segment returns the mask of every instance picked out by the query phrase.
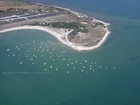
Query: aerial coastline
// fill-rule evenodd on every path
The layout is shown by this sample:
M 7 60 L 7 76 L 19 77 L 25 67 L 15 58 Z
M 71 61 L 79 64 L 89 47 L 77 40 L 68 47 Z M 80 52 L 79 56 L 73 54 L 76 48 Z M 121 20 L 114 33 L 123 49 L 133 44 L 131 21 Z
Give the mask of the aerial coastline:
M 21 15 L 15 15 L 0 17 L 0 22 L 7 22 L 8 20 L 8 23 L 0 25 L 0 33 L 6 32 L 9 31 L 25 29 L 32 29 L 44 31 L 52 35 L 65 45 L 72 48 L 73 49 L 78 51 L 91 50 L 95 49 L 99 47 L 105 42 L 107 38 L 110 33 L 108 26 L 111 24 L 102 21 L 100 20 L 96 20 L 95 18 L 87 16 L 87 15 L 73 11 L 69 9 L 57 6 L 52 6 L 44 7 L 47 6 L 43 4 L 30 2 L 29 4 L 31 3 L 38 6 L 39 4 L 39 7 L 44 6 L 43 9 L 45 8 L 50 9 L 46 12 L 50 12 L 51 10 L 51 14 L 56 14 L 49 17 L 48 14 L 46 16 L 45 12 L 40 12 L 43 14 L 37 13 L 30 16 L 30 11 L 29 13 L 25 13 Z M 24 18 L 25 19 L 24 21 L 26 22 L 21 21 L 17 22 L 14 22 L 13 21 L 15 18 L 18 19 Z M 34 19 L 38 16 L 44 16 L 43 18 L 41 17 L 39 21 L 36 19 Z M 31 16 L 31 19 L 33 15 L 34 16 L 33 19 L 28 20 Z M 63 18 L 63 21 L 59 19 Z M 68 18 L 69 18 L 69 20 L 65 20 Z M 61 25 L 56 25 L 56 24 L 60 24 Z M 52 11 L 53 8 L 53 13 Z M 17 23 L 18 23 L 18 27 L 17 24 Z M 28 16 L 29 14 L 29 18 Z M 49 19 L 49 23 L 48 21 Z

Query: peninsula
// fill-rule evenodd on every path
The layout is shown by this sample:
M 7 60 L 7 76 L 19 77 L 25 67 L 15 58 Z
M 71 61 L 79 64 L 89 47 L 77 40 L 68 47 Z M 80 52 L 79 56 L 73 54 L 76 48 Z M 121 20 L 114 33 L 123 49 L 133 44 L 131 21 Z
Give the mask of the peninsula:
M 45 31 L 56 37 L 56 38 L 64 44 L 78 51 L 88 50 L 92 50 L 101 46 L 106 39 L 110 32 L 109 33 L 108 26 L 111 24 L 98 20 L 94 18 L 81 13 L 70 10 L 71 9 L 64 8 L 57 6 L 43 4 L 21 0 L 1 0 L 0 3 L 0 33 L 14 30 L 25 29 L 33 29 Z

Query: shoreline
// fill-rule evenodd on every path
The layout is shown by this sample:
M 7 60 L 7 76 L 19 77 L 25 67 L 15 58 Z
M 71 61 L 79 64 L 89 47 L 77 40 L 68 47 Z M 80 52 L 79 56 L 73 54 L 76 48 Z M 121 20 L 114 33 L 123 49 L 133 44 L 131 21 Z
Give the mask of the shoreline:
M 106 40 L 108 36 L 111 32 L 108 30 L 108 26 L 111 24 L 100 20 L 98 20 L 93 17 L 90 17 L 94 20 L 92 20 L 93 24 L 95 22 L 99 22 L 103 24 L 104 24 L 105 27 L 103 28 L 105 31 L 106 32 L 102 38 L 96 45 L 87 47 L 85 46 L 79 45 L 75 43 L 73 43 L 69 41 L 67 36 L 69 35 L 70 31 L 66 32 L 62 34 L 59 33 L 55 31 L 48 27 L 38 26 L 29 26 L 29 25 L 17 27 L 13 27 L 8 29 L 0 30 L 0 33 L 4 33 L 5 32 L 17 30 L 30 29 L 44 31 L 52 35 L 56 38 L 63 44 L 75 50 L 79 51 L 92 50 L 100 47 Z M 73 14 L 77 15 L 77 17 L 88 17 L 88 15 L 78 12 L 72 10 L 68 8 L 58 6 L 52 5 L 47 5 L 50 6 L 61 9 L 71 12 Z M 33 4 L 46 6 L 46 4 L 39 3 L 30 1 L 30 3 L 34 3 Z M 27 1 L 22 0 L 22 1 L 27 2 Z M 66 39 L 63 39 L 64 38 Z
M 80 12 L 73 10 L 70 9 L 70 8 L 58 6 L 57 5 L 45 4 L 40 3 L 31 1 L 29 0 L 26 1 L 22 0 L 25 2 L 30 1 L 28 2 L 38 5 L 40 5 L 47 6 L 45 5 L 50 6 L 57 8 L 66 10 L 78 16 L 79 17 L 88 17 L 88 15 L 86 14 L 84 14 Z M 93 21 L 92 22 L 96 21 L 99 22 L 103 23 L 105 26 L 106 27 L 112 24 L 96 19 L 92 16 Z
M 110 32 L 106 27 L 105 29 L 106 33 L 102 39 L 98 42 L 99 43 L 94 46 L 89 47 L 81 46 L 75 44 L 69 41 L 68 42 L 67 35 L 70 33 L 68 32 L 64 33 L 66 40 L 64 40 L 60 37 L 62 37 L 62 35 L 54 31 L 47 27 L 35 26 L 26 26 L 28 25 L 25 26 L 15 27 L 7 29 L 0 31 L 0 33 L 2 33 L 6 32 L 19 30 L 30 29 L 43 31 L 48 33 L 52 35 L 56 38 L 63 44 L 75 50 L 79 51 L 92 50 L 98 48 L 105 42 L 107 38 L 110 33 Z
M 96 45 L 89 47 L 82 46 L 76 45 L 76 44 L 69 41 L 67 37 L 66 38 L 67 44 L 65 44 L 75 50 L 80 51 L 93 50 L 100 47 L 106 40 L 108 36 L 111 32 L 108 30 L 108 26 L 112 24 L 96 19 L 93 17 L 92 16 L 93 21 L 91 22 L 96 22 L 94 21 L 99 22 L 100 22 L 104 24 L 105 28 L 103 28 L 106 32 L 104 36 Z M 58 6 L 52 5 L 48 5 L 51 6 L 62 9 L 66 10 L 78 16 L 79 17 L 88 17 L 88 15 L 75 11 L 72 10 L 68 8 Z M 62 43 L 64 44 L 63 41 Z

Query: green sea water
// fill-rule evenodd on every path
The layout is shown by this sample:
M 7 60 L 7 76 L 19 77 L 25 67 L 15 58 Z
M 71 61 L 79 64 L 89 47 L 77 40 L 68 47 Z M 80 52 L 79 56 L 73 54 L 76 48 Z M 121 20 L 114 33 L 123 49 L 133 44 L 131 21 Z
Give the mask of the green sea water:
M 140 96 L 139 92 L 140 84 L 139 86 L 140 62 L 139 47 L 138 43 L 140 39 L 134 37 L 140 37 L 136 34 L 131 36 L 132 33 L 139 33 L 134 29 L 128 29 L 133 25 L 133 21 L 128 21 L 130 25 L 125 26 L 125 22 L 119 19 L 115 21 L 121 21 L 121 24 L 117 24 L 118 22 L 109 28 L 112 32 L 107 40 L 104 45 L 97 49 L 93 51 L 78 52 L 71 49 L 63 45 L 59 42 L 52 36 L 47 33 L 35 30 L 21 30 L 1 33 L 0 42 L 0 93 L 0 99 L 1 105 L 39 105 L 105 105 L 109 103 L 113 105 L 114 103 L 117 105 L 128 105 L 128 99 L 130 104 L 139 105 L 139 100 Z
M 99 48 L 92 51 L 88 51 L 78 52 L 69 48 L 58 41 L 58 40 L 48 33 L 36 30 L 21 30 L 8 32 L 4 33 L 0 33 L 0 105 L 140 105 L 140 63 L 140 35 L 140 19 L 135 19 L 112 16 L 109 16 L 102 14 L 92 12 L 93 15 L 97 18 L 111 23 L 110 29 L 111 33 L 104 44 Z M 92 14 L 90 12 L 87 14 Z

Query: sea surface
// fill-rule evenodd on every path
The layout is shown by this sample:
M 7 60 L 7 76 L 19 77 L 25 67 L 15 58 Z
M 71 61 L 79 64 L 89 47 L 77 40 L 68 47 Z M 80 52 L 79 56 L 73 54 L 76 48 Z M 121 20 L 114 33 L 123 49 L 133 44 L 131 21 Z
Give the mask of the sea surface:
M 76 11 L 84 13 L 106 22 L 111 23 L 110 29 L 111 33 L 104 44 L 99 48 L 92 51 L 88 51 L 78 52 L 69 48 L 58 41 L 58 40 L 48 33 L 37 30 L 21 30 L 8 32 L 4 33 L 0 33 L 0 105 L 140 105 L 140 15 L 137 10 L 140 10 L 140 0 L 73 0 L 31 0 L 37 2 L 56 5 L 69 8 Z

